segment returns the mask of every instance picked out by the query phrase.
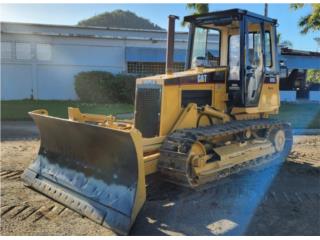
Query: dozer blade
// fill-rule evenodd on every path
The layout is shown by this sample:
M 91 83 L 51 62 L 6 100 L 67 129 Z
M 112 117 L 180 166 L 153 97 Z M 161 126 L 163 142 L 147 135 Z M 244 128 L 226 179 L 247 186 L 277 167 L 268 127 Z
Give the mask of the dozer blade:
M 138 131 L 134 129 L 127 131 L 103 127 L 92 124 L 77 122 L 45 115 L 35 111 L 30 114 L 40 131 L 41 140 L 40 149 L 37 157 L 23 173 L 22 178 L 27 185 L 102 225 L 110 228 L 120 234 L 127 235 L 146 198 L 142 146 L 142 138 Z

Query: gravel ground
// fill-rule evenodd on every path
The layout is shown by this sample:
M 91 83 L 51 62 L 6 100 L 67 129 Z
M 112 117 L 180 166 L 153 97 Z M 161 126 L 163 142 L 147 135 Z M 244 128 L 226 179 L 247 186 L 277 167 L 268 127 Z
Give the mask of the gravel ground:
M 161 182 L 157 175 L 148 178 L 148 198 L 131 231 L 130 235 L 320 235 L 320 136 L 295 136 L 293 150 L 287 161 L 280 167 L 271 167 L 257 171 L 247 171 L 230 177 L 195 191 L 177 187 L 171 184 Z M 20 179 L 21 173 L 35 157 L 39 146 L 39 140 L 6 140 L 1 142 L 1 235 L 115 235 L 112 231 L 98 225 L 63 206 L 24 186 Z

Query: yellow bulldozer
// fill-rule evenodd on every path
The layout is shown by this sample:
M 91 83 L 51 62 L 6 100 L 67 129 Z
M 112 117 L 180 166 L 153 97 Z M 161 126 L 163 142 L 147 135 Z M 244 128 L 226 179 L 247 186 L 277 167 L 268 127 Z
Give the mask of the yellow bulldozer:
M 279 93 L 279 68 L 277 50 L 276 20 L 241 9 L 233 9 L 198 15 L 186 16 L 183 20 L 189 25 L 188 46 L 186 55 L 185 70 L 180 72 L 173 72 L 174 32 L 176 16 L 169 15 L 166 68 L 166 74 L 137 78 L 134 115 L 133 120 L 118 120 L 113 116 L 81 113 L 78 108 L 68 108 L 68 120 L 51 116 L 43 109 L 33 111 L 29 113 L 39 129 L 41 140 L 38 156 L 23 173 L 22 178 L 27 185 L 102 225 L 110 228 L 119 234 L 127 234 L 146 199 L 146 176 L 158 172 L 163 180 L 175 184 L 193 188 L 246 169 L 267 164 L 276 159 L 285 159 L 291 150 L 292 136 L 290 124 L 270 117 L 278 113 L 280 104 Z M 209 31 L 219 31 L 220 40 L 218 57 L 212 57 L 209 51 Z

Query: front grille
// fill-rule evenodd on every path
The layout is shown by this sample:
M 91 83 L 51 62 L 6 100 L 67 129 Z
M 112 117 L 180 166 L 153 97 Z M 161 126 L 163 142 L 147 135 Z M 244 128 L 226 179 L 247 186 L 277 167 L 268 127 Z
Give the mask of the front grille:
M 141 84 L 137 86 L 136 92 L 135 115 L 135 127 L 141 132 L 143 137 L 148 138 L 153 137 L 159 135 L 160 120 L 161 98 L 161 85 L 153 84 Z

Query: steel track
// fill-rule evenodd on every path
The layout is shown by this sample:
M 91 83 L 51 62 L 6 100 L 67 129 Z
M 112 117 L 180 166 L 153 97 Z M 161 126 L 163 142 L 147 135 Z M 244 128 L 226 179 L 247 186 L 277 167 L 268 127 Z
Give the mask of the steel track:
M 274 161 L 275 160 L 283 160 L 290 152 L 292 145 L 292 132 L 290 124 L 274 119 L 259 119 L 257 120 L 253 120 L 233 121 L 223 124 L 191 129 L 186 129 L 178 130 L 169 135 L 160 149 L 160 157 L 158 166 L 159 170 L 164 176 L 165 180 L 176 184 L 191 187 L 196 187 L 210 181 L 217 180 L 246 169 L 254 168 Z M 248 130 L 267 130 L 266 138 L 269 138 L 269 131 L 274 128 L 282 128 L 285 132 L 286 140 L 284 149 L 281 153 L 277 153 L 258 158 L 235 165 L 228 168 L 218 169 L 211 173 L 195 177 L 190 174 L 191 165 L 190 167 L 189 154 L 192 146 L 196 141 L 204 142 L 208 142 L 217 137 L 234 135 Z

